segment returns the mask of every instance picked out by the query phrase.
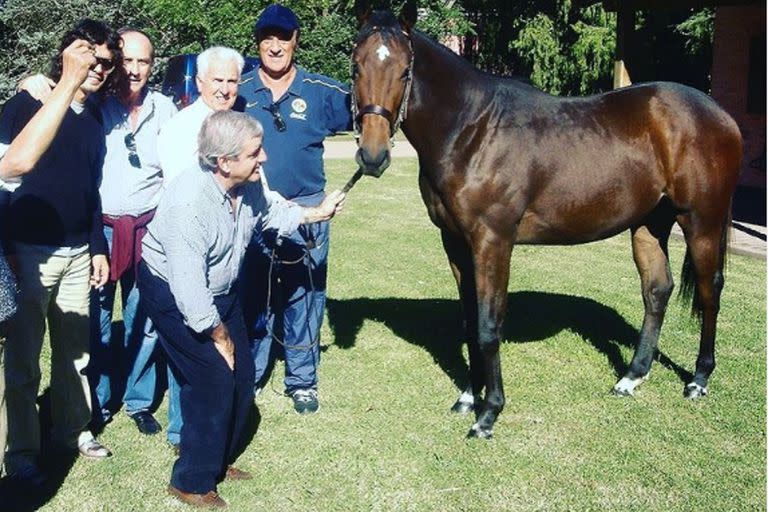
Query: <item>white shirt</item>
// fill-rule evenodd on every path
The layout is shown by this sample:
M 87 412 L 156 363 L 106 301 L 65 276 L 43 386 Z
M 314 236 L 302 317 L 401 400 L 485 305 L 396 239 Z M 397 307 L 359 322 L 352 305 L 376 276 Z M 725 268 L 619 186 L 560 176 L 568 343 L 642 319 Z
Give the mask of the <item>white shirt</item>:
M 0 190 L 12 192 L 21 185 L 21 177 L 16 177 L 14 178 L 9 178 L 6 180 L 0 179 Z M 9 144 L 0 143 L 0 160 L 4 156 L 8 149 Z
M 162 126 L 158 139 L 158 153 L 163 175 L 163 186 L 166 190 L 172 180 L 189 169 L 199 169 L 198 150 L 198 136 L 203 123 L 213 111 L 200 96 L 195 102 L 179 112 Z M 270 188 L 264 172 L 261 172 L 261 181 L 265 194 L 273 200 L 279 201 L 284 200 L 283 196 Z
M 163 175 L 163 184 L 166 189 L 171 181 L 185 170 L 199 167 L 197 151 L 198 147 L 197 141 L 199 132 L 204 121 L 213 110 L 200 97 L 192 104 L 182 110 L 168 121 L 161 129 L 158 139 L 158 153 Z

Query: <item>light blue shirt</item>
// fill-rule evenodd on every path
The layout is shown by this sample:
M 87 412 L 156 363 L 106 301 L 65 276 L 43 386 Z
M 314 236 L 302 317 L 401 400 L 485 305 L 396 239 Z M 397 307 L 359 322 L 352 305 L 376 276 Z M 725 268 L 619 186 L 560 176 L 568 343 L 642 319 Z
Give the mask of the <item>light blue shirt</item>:
M 218 325 L 221 321 L 213 300 L 215 296 L 229 293 L 238 277 L 245 252 L 254 230 L 275 229 L 283 236 L 294 232 L 302 221 L 304 212 L 300 206 L 265 193 L 261 182 L 242 184 L 234 212 L 228 194 L 215 179 L 213 173 L 197 169 L 188 169 L 169 184 L 143 240 L 142 258 L 152 273 L 167 282 L 188 327 L 201 333 Z
M 135 131 L 131 129 L 129 113 L 125 106 L 114 96 L 107 97 L 102 104 L 101 109 L 106 137 L 106 155 L 103 169 L 102 182 L 99 190 L 104 214 L 115 216 L 131 215 L 137 217 L 157 207 L 163 188 L 163 176 L 157 149 L 157 142 L 160 129 L 176 114 L 177 110 L 171 99 L 157 92 L 148 90 L 139 113 Z M 133 132 L 139 166 L 132 165 L 129 159 L 130 152 L 124 138 Z

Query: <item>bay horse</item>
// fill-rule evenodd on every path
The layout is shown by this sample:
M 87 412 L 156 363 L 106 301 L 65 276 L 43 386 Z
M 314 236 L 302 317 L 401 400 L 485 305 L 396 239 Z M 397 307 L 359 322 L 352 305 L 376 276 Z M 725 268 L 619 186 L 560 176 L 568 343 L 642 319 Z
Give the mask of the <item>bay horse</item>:
M 441 231 L 442 242 L 458 286 L 468 346 L 471 389 L 464 392 L 452 409 L 459 412 L 475 411 L 476 419 L 467 436 L 489 438 L 505 402 L 498 348 L 506 309 L 511 254 L 514 244 L 571 245 L 601 240 L 630 229 L 634 260 L 639 273 L 645 312 L 636 350 L 626 373 L 612 389 L 617 395 L 630 395 L 648 377 L 673 283 L 668 257 L 668 237 L 675 221 L 681 226 L 687 246 L 681 281 L 683 296 L 690 299 L 701 326 L 699 351 L 693 380 L 684 386 L 684 396 L 693 399 L 707 395 L 708 380 L 715 367 L 715 338 L 732 201 L 742 155 L 742 139 L 735 121 L 702 92 L 674 83 L 646 83 L 587 97 L 553 97 L 522 81 L 483 73 L 413 27 L 417 17 L 415 1 L 407 1 L 398 17 L 388 11 L 372 10 L 366 1 L 357 0 L 355 7 L 360 27 L 352 57 L 352 101 L 359 141 L 356 159 L 364 174 L 379 177 L 390 163 L 390 140 L 399 125 L 418 154 L 420 191 L 431 220 Z

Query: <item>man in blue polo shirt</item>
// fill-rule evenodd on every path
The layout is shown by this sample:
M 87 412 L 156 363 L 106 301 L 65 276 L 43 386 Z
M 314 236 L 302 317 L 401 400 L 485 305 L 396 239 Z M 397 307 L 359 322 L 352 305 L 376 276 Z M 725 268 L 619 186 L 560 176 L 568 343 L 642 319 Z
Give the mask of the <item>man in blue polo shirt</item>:
M 323 141 L 328 136 L 351 128 L 350 95 L 347 87 L 325 76 L 310 73 L 295 64 L 293 59 L 299 36 L 299 21 L 289 8 L 276 4 L 265 8 L 253 29 L 261 60 L 259 67 L 243 77 L 240 93 L 246 101 L 246 112 L 260 121 L 264 128 L 264 142 L 269 158 L 264 167 L 270 187 L 284 197 L 303 206 L 317 206 L 323 199 L 326 180 L 323 165 Z M 319 337 L 325 306 L 329 228 L 328 221 L 304 226 L 289 239 L 282 241 L 256 239 L 250 248 L 244 267 L 245 278 L 249 283 L 244 301 L 256 368 L 256 388 L 261 387 L 270 362 L 270 350 L 274 341 L 282 343 L 285 353 L 285 393 L 293 398 L 295 410 L 300 413 L 313 413 L 318 409 L 317 388 L 317 371 L 319 360 Z M 266 298 L 268 288 L 272 295 Z

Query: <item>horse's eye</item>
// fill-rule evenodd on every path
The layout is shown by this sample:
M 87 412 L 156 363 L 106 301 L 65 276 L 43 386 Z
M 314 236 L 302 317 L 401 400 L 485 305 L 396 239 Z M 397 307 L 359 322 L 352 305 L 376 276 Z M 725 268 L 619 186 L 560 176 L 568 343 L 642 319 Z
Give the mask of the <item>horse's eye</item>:
M 406 68 L 402 74 L 400 78 L 403 81 L 408 81 L 410 78 L 410 69 L 408 68 Z
M 351 72 L 352 76 L 352 80 L 355 80 L 359 74 L 359 72 L 358 65 L 353 63 L 352 66 Z

